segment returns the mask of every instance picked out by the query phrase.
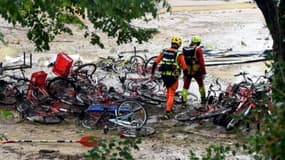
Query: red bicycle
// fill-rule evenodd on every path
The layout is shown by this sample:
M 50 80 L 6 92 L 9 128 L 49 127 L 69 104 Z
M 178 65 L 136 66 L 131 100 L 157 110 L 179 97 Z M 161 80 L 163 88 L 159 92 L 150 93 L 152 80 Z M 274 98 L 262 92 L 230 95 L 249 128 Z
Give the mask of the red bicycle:
M 215 84 L 211 84 L 209 87 L 207 96 L 206 100 L 205 108 L 203 109 L 197 108 L 191 109 L 187 111 L 182 112 L 175 115 L 175 119 L 179 121 L 191 121 L 210 118 L 225 114 L 231 111 L 232 109 L 230 105 L 222 106 L 222 94 L 219 94 L 220 91 L 221 93 L 221 85 L 217 79 L 215 82 Z
M 270 115 L 270 111 L 267 104 L 270 104 L 271 98 L 271 90 L 270 88 L 271 84 L 271 80 L 266 71 L 264 76 L 259 76 L 255 82 L 250 78 L 245 76 L 248 74 L 244 72 L 239 73 L 241 74 L 234 75 L 237 76 L 243 76 L 244 81 L 238 84 L 238 90 L 236 94 L 235 95 L 236 100 L 238 103 L 231 115 L 225 127 L 228 131 L 238 127 L 241 129 L 245 129 L 247 132 L 250 128 L 250 126 L 249 122 L 254 121 L 257 125 L 257 129 L 259 129 L 260 121 L 261 117 L 256 115 L 261 114 L 258 112 L 262 111 L 261 115 L 262 114 L 265 115 Z M 256 110 L 257 114 L 252 111 Z M 263 101 L 262 104 L 258 102 Z M 263 81 L 260 79 L 264 79 Z

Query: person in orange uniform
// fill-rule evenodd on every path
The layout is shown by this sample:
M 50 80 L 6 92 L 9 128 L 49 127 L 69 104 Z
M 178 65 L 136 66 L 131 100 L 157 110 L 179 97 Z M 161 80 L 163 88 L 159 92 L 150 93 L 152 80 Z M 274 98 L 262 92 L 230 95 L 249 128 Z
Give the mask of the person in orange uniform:
M 204 81 L 206 74 L 205 63 L 202 49 L 200 46 L 201 41 L 201 37 L 199 36 L 194 36 L 191 38 L 191 42 L 189 46 L 190 47 L 184 47 L 182 50 L 187 66 L 187 70 L 184 75 L 184 83 L 182 93 L 182 99 L 183 105 L 182 103 L 182 108 L 185 108 L 187 99 L 188 91 L 192 78 L 194 78 L 198 84 L 199 88 L 199 91 L 201 99 L 201 104 L 204 104 L 206 100 L 205 97 L 205 92 Z
M 179 53 L 178 50 L 182 43 L 182 38 L 175 36 L 171 38 L 171 47 L 167 49 L 163 49 L 162 51 L 156 59 L 152 67 L 152 80 L 154 77 L 155 70 L 157 66 L 161 61 L 160 67 L 157 69 L 161 72 L 161 76 L 167 91 L 167 95 L 166 110 L 165 115 L 162 117 L 165 119 L 170 119 L 171 117 L 174 100 L 175 93 L 178 86 L 178 79 L 180 75 L 181 69 L 181 68 L 186 71 L 187 66 L 185 62 L 185 60 L 183 54 Z

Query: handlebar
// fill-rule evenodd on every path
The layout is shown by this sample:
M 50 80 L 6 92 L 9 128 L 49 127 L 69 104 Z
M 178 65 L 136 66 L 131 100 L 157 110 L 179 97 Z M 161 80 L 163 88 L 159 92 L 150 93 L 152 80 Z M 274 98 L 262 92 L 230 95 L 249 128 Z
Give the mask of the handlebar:
M 245 88 L 246 86 L 251 88 L 255 88 L 261 84 L 267 84 L 272 82 L 272 80 L 271 76 L 267 75 L 270 73 L 266 71 L 268 70 L 265 70 L 265 74 L 264 75 L 256 76 L 255 75 L 256 79 L 254 82 L 250 77 L 246 76 L 246 75 L 250 74 L 245 72 L 240 72 L 240 73 L 233 75 L 236 76 L 243 76 L 243 81 L 237 84 L 244 86 Z M 268 81 L 261 81 L 262 79 Z
M 32 54 L 29 55 L 30 60 L 30 64 L 26 64 L 26 54 L 27 53 L 23 52 L 23 64 L 17 65 L 3 66 L 3 62 L 0 62 L 0 75 L 2 75 L 4 71 L 9 70 L 13 70 L 18 69 L 22 70 L 28 68 L 32 68 Z
M 142 49 L 144 50 L 139 50 L 129 51 L 125 51 L 119 52 L 119 54 L 132 53 L 142 53 L 149 52 L 149 50 L 147 49 Z
M 222 87 L 222 86 L 219 81 L 219 78 L 217 78 L 215 82 L 215 84 L 219 87 L 216 89 L 214 89 L 214 85 L 212 83 L 209 88 L 211 91 L 221 91 Z
M 235 77 L 239 76 L 243 76 L 248 75 L 248 73 L 243 71 L 239 73 L 234 75 Z

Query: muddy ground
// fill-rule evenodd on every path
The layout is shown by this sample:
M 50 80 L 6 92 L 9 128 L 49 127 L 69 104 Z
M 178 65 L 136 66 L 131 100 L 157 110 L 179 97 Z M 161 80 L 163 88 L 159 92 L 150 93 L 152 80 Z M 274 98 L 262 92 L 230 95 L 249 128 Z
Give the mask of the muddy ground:
M 9 43 L 8 48 L 0 44 L 1 61 L 7 53 L 14 54 L 22 53 L 24 51 L 33 53 L 34 59 L 34 66 L 32 70 L 27 70 L 27 74 L 40 69 L 47 71 L 51 74 L 50 69 L 45 67 L 44 63 L 40 63 L 40 59 L 46 59 L 46 57 L 51 57 L 59 51 L 64 51 L 70 54 L 79 54 L 82 60 L 86 62 L 94 61 L 100 56 L 104 57 L 110 55 L 114 56 L 121 51 L 132 50 L 135 45 L 139 49 L 147 49 L 151 51 L 146 55 L 142 55 L 149 57 L 158 53 L 161 49 L 169 46 L 169 39 L 173 34 L 182 36 L 185 41 L 183 45 L 187 45 L 187 40 L 191 36 L 197 34 L 203 36 L 203 45 L 207 48 L 215 50 L 250 51 L 261 51 L 271 47 L 272 42 L 261 13 L 254 4 L 247 1 L 217 1 L 213 0 L 203 1 L 198 1 L 174 0 L 170 3 L 177 6 L 172 14 L 168 13 L 161 13 L 158 18 L 146 24 L 139 21 L 133 23 L 151 27 L 155 27 L 159 29 L 160 33 L 154 36 L 150 41 L 140 45 L 133 43 L 117 46 L 114 39 L 104 38 L 102 39 L 106 49 L 99 49 L 99 47 L 90 45 L 87 39 L 83 39 L 83 34 L 76 28 L 73 36 L 67 35 L 60 35 L 51 45 L 51 50 L 43 53 L 33 52 L 33 45 L 24 37 L 27 30 L 19 27 L 14 28 L 1 20 L 0 31 L 4 33 Z M 201 154 L 208 145 L 212 144 L 233 144 L 240 140 L 239 135 L 232 133 L 227 133 L 222 127 L 216 126 L 209 120 L 189 123 L 181 123 L 174 120 L 162 121 L 157 119 L 157 114 L 162 114 L 164 110 L 164 106 L 147 106 L 149 113 L 148 125 L 156 129 L 156 133 L 148 137 L 144 137 L 139 151 L 133 151 L 134 158 L 139 160 L 143 159 L 168 160 L 188 159 L 190 149 L 194 150 L 196 154 Z M 101 131 L 88 130 L 76 125 L 73 119 L 69 119 L 59 125 L 42 125 L 26 121 L 19 124 L 6 124 L 0 121 L 0 133 L 5 134 L 10 139 L 78 139 L 85 135 L 95 135 L 99 137 L 105 137 L 116 136 L 117 132 L 112 132 L 106 135 Z M 6 144 L 0 146 L 0 159 L 10 160 L 51 159 L 80 159 L 80 155 L 91 149 L 83 147 L 79 144 Z M 205 82 L 207 87 L 216 78 L 220 78 L 225 85 L 230 82 L 238 81 L 233 75 L 237 73 L 241 70 L 249 71 L 257 75 L 262 74 L 265 68 L 264 62 L 237 65 L 207 67 L 207 77 Z M 248 159 L 247 154 L 240 153 L 238 157 L 228 159 Z M 195 83 L 191 86 L 191 91 L 197 92 L 197 87 Z M 177 112 L 179 112 L 179 106 L 175 106 Z M 187 8 L 186 5 L 195 5 Z

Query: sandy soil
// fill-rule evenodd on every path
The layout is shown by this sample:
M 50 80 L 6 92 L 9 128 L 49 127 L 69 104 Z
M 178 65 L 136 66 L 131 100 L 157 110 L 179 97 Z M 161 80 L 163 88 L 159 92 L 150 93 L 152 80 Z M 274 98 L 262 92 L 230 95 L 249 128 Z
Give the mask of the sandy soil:
M 196 34 L 203 36 L 203 45 L 207 48 L 217 50 L 223 50 L 230 49 L 234 51 L 257 51 L 270 48 L 272 43 L 262 15 L 254 4 L 239 0 L 229 2 L 209 0 L 205 1 L 175 0 L 170 0 L 170 3 L 175 6 L 173 14 L 167 13 L 161 13 L 158 18 L 146 23 L 139 21 L 132 22 L 136 25 L 159 28 L 160 33 L 156 35 L 148 42 L 139 45 L 135 43 L 126 44 L 121 46 L 117 46 L 114 39 L 108 38 L 101 39 L 105 45 L 105 49 L 90 45 L 88 39 L 83 39 L 83 33 L 75 28 L 74 36 L 64 35 L 59 36 L 55 41 L 51 43 L 51 50 L 43 53 L 37 53 L 32 51 L 33 46 L 24 36 L 27 30 L 18 27 L 14 28 L 1 19 L 0 31 L 4 33 L 9 43 L 9 48 L 0 45 L 0 52 L 3 59 L 4 55 L 10 52 L 15 54 L 23 51 L 32 52 L 34 56 L 35 68 L 27 71 L 29 73 L 36 69 L 51 70 L 44 67 L 39 61 L 44 58 L 51 57 L 56 53 L 60 51 L 64 51 L 71 54 L 79 54 L 85 62 L 94 61 L 100 56 L 114 55 L 121 51 L 132 50 L 135 45 L 139 49 L 147 49 L 151 52 L 142 56 L 150 57 L 157 54 L 161 49 L 169 46 L 169 39 L 173 34 L 182 36 L 185 41 L 183 45 L 187 45 L 190 36 Z M 140 146 L 140 151 L 133 151 L 135 159 L 175 160 L 179 159 L 183 160 L 188 158 L 190 149 L 192 149 L 198 154 L 204 151 L 204 148 L 211 144 L 234 144 L 238 139 L 237 135 L 225 132 L 224 129 L 213 125 L 210 121 L 204 121 L 192 123 L 179 123 L 173 120 L 165 121 L 160 121 L 156 118 L 157 113 L 163 113 L 164 106 L 148 109 L 156 112 L 150 112 L 150 117 L 148 124 L 156 129 L 156 134 L 143 138 L 143 142 Z M 29 122 L 25 122 L 18 124 L 5 124 L 0 121 L 0 133 L 7 135 L 11 139 L 78 139 L 83 136 L 89 134 L 107 138 L 116 135 L 116 132 L 104 136 L 101 131 L 96 131 L 88 130 L 78 126 L 71 120 L 59 125 L 42 125 Z M 39 159 L 79 159 L 78 155 L 85 152 L 90 148 L 85 148 L 78 144 L 6 144 L 0 146 L 0 159 L 10 160 Z M 226 84 L 234 81 L 238 81 L 233 75 L 241 70 L 246 70 L 256 74 L 263 73 L 265 66 L 263 62 L 239 65 L 207 67 L 208 76 L 206 80 L 207 87 L 215 78 L 219 77 Z M 191 87 L 192 91 L 197 93 L 197 87 L 194 83 Z M 241 153 L 238 159 L 247 159 L 246 155 Z

